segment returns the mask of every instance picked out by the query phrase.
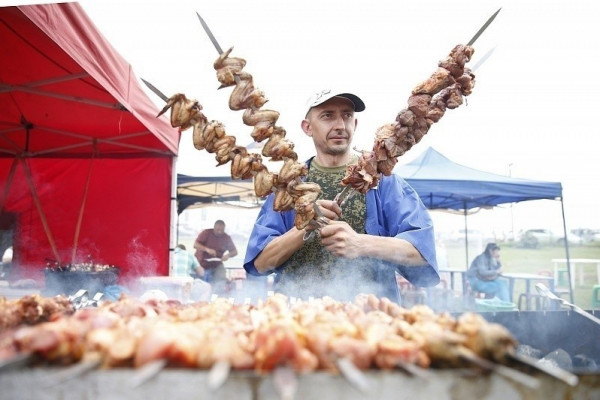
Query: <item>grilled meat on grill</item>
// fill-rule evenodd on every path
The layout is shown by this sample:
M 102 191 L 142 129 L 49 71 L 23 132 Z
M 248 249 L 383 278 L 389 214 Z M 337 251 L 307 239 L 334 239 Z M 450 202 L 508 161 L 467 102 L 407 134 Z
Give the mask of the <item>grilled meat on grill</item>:
M 470 360 L 480 357 L 499 362 L 506 362 L 506 355 L 513 352 L 516 341 L 502 326 L 488 323 L 475 314 L 464 314 L 457 319 L 446 313 L 437 314 L 424 305 L 406 309 L 388 300 L 369 295 L 359 295 L 353 303 L 342 303 L 329 298 L 294 302 L 282 295 L 275 295 L 256 305 L 234 305 L 222 298 L 210 303 L 195 303 L 184 305 L 176 301 L 143 301 L 123 296 L 119 301 L 102 303 L 99 307 L 78 310 L 72 315 L 62 315 L 55 320 L 31 326 L 21 326 L 4 332 L 0 339 L 0 356 L 8 358 L 20 353 L 31 354 L 46 362 L 64 364 L 99 356 L 103 367 L 139 367 L 163 359 L 168 367 L 211 368 L 217 363 L 227 362 L 233 369 L 253 369 L 260 372 L 270 371 L 278 367 L 289 367 L 299 372 L 322 370 L 337 371 L 340 359 L 349 360 L 359 369 L 376 368 L 387 369 L 409 364 L 424 367 L 471 366 Z

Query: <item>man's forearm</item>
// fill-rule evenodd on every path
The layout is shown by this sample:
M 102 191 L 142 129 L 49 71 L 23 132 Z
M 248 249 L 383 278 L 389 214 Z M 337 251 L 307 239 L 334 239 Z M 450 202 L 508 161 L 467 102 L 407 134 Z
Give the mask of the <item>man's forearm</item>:
M 427 265 L 427 261 L 423 257 L 419 251 L 409 242 L 403 239 L 392 237 L 384 237 L 365 234 L 362 237 L 362 256 L 375 258 L 410 267 L 418 267 Z
M 303 246 L 304 242 L 303 240 L 304 230 L 299 230 L 294 227 L 289 231 L 282 235 L 272 240 L 262 251 L 257 257 L 254 262 L 256 269 L 261 273 L 267 272 L 281 265 L 286 261 L 299 249 Z

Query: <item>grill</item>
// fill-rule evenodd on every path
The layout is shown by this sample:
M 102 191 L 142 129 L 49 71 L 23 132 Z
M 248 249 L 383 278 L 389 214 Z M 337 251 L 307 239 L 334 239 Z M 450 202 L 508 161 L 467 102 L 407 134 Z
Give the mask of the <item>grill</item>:
M 231 399 L 242 400 L 291 399 L 280 395 L 272 375 L 259 376 L 253 373 L 234 372 L 222 387 L 213 392 L 207 388 L 208 373 L 203 371 L 165 370 L 152 379 L 135 388 L 130 387 L 137 372 L 130 370 L 115 370 L 96 371 L 60 384 L 52 381 L 60 375 L 61 371 L 34 368 L 26 370 L 6 372 L 0 375 L 0 385 L 2 389 L 2 398 L 28 400 L 111 399 L 144 400 L 176 398 L 181 399 Z M 523 387 L 496 374 L 484 375 L 468 370 L 435 370 L 429 379 L 425 380 L 408 376 L 398 372 L 372 371 L 365 373 L 369 386 L 365 394 L 351 385 L 342 377 L 320 372 L 297 376 L 295 400 L 337 400 L 379 399 L 383 400 L 416 399 L 541 399 L 597 399 L 600 395 L 600 375 L 579 374 L 580 382 L 575 388 L 544 375 L 532 374 L 541 381 L 540 388 L 535 390 Z
M 600 325 L 575 312 L 567 311 L 528 311 L 524 312 L 514 311 L 515 312 L 481 313 L 489 322 L 496 322 L 506 326 L 522 345 L 527 345 L 537 354 L 529 354 L 536 358 L 550 354 L 559 350 L 569 356 L 567 360 L 564 356 L 558 360 L 561 368 L 577 373 L 592 374 L 600 374 Z
M 49 366 L 17 367 L 0 371 L 1 399 L 141 399 L 145 400 L 176 398 L 215 399 L 345 399 L 484 399 L 600 399 L 600 340 L 600 325 L 578 313 L 567 311 L 535 311 L 525 312 L 512 312 L 481 313 L 488 321 L 499 323 L 507 327 L 531 356 L 546 357 L 550 354 L 562 354 L 558 360 L 559 367 L 576 374 L 580 381 L 573 387 L 564 382 L 527 365 L 520 365 L 518 369 L 539 380 L 540 388 L 534 389 L 496 372 L 485 372 L 475 369 L 431 369 L 428 377 L 412 376 L 399 370 L 385 371 L 375 369 L 363 372 L 368 388 L 358 387 L 342 376 L 320 371 L 287 378 L 287 384 L 281 384 L 280 375 L 273 373 L 260 375 L 254 372 L 233 371 L 223 385 L 212 392 L 210 372 L 205 370 L 159 369 L 152 374 L 144 375 L 150 370 L 118 369 L 100 370 L 94 369 L 81 373 L 82 364 L 64 367 Z M 286 388 L 286 394 L 282 394 L 282 387 Z
M 81 270 L 73 268 L 66 269 L 58 268 L 47 268 L 44 270 L 45 282 L 45 288 L 43 292 L 44 296 L 52 296 L 60 294 L 69 296 L 74 294 L 81 289 L 85 290 L 92 296 L 99 292 L 103 292 L 105 287 L 111 285 L 116 285 L 120 270 L 116 267 L 107 267 L 102 269 L 92 270 Z

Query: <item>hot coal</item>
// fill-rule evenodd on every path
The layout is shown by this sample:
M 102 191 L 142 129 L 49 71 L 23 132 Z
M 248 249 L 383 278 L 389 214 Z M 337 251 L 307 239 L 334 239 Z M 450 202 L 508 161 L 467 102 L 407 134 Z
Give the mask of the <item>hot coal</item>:
M 545 363 L 562 369 L 570 371 L 573 370 L 573 365 L 571 357 L 565 350 L 559 348 L 547 354 L 539 360 L 541 363 Z

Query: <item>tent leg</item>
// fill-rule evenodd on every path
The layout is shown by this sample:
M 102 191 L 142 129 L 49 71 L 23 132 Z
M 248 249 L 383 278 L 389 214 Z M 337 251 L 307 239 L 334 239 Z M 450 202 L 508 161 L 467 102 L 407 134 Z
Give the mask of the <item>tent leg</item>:
M 564 242 L 566 258 L 567 272 L 569 286 L 570 302 L 574 305 L 574 289 L 571 277 L 572 272 L 571 269 L 570 261 L 569 246 L 567 236 L 567 232 L 565 214 L 564 208 L 563 197 L 561 197 L 561 207 L 563 223 L 563 230 L 565 239 Z
M 25 174 L 27 180 L 37 209 L 46 234 L 55 257 L 55 261 L 61 264 L 60 255 L 58 251 L 52 235 L 50 229 L 48 222 L 42 208 L 40 200 L 35 188 L 31 172 L 27 163 L 27 160 L 23 158 L 22 161 Z
M 174 266 L 175 248 L 178 243 L 178 235 L 179 217 L 177 203 L 177 176 L 176 165 L 177 157 L 173 157 L 172 166 L 171 191 L 171 195 L 170 202 L 171 206 L 170 213 L 171 217 L 170 220 L 170 229 L 169 262 L 169 271 L 168 275 L 170 276 Z
M 8 175 L 6 184 L 4 188 L 2 198 L 0 201 L 0 214 L 1 216 L 4 211 L 4 207 L 5 207 L 9 192 L 14 176 L 16 170 L 17 162 L 17 158 L 14 158 Z
M 75 265 L 75 261 L 80 233 L 82 220 L 85 208 L 87 197 L 89 190 L 89 186 L 91 178 L 93 163 L 94 165 L 94 157 L 92 156 L 90 163 L 83 196 L 76 227 L 74 237 L 74 242 L 71 261 Z
M 465 244 L 466 264 L 466 270 L 470 269 L 469 268 L 469 261 L 468 242 L 468 238 L 467 219 L 467 211 L 466 204 L 465 202 L 464 209 L 464 216 L 465 236 Z

